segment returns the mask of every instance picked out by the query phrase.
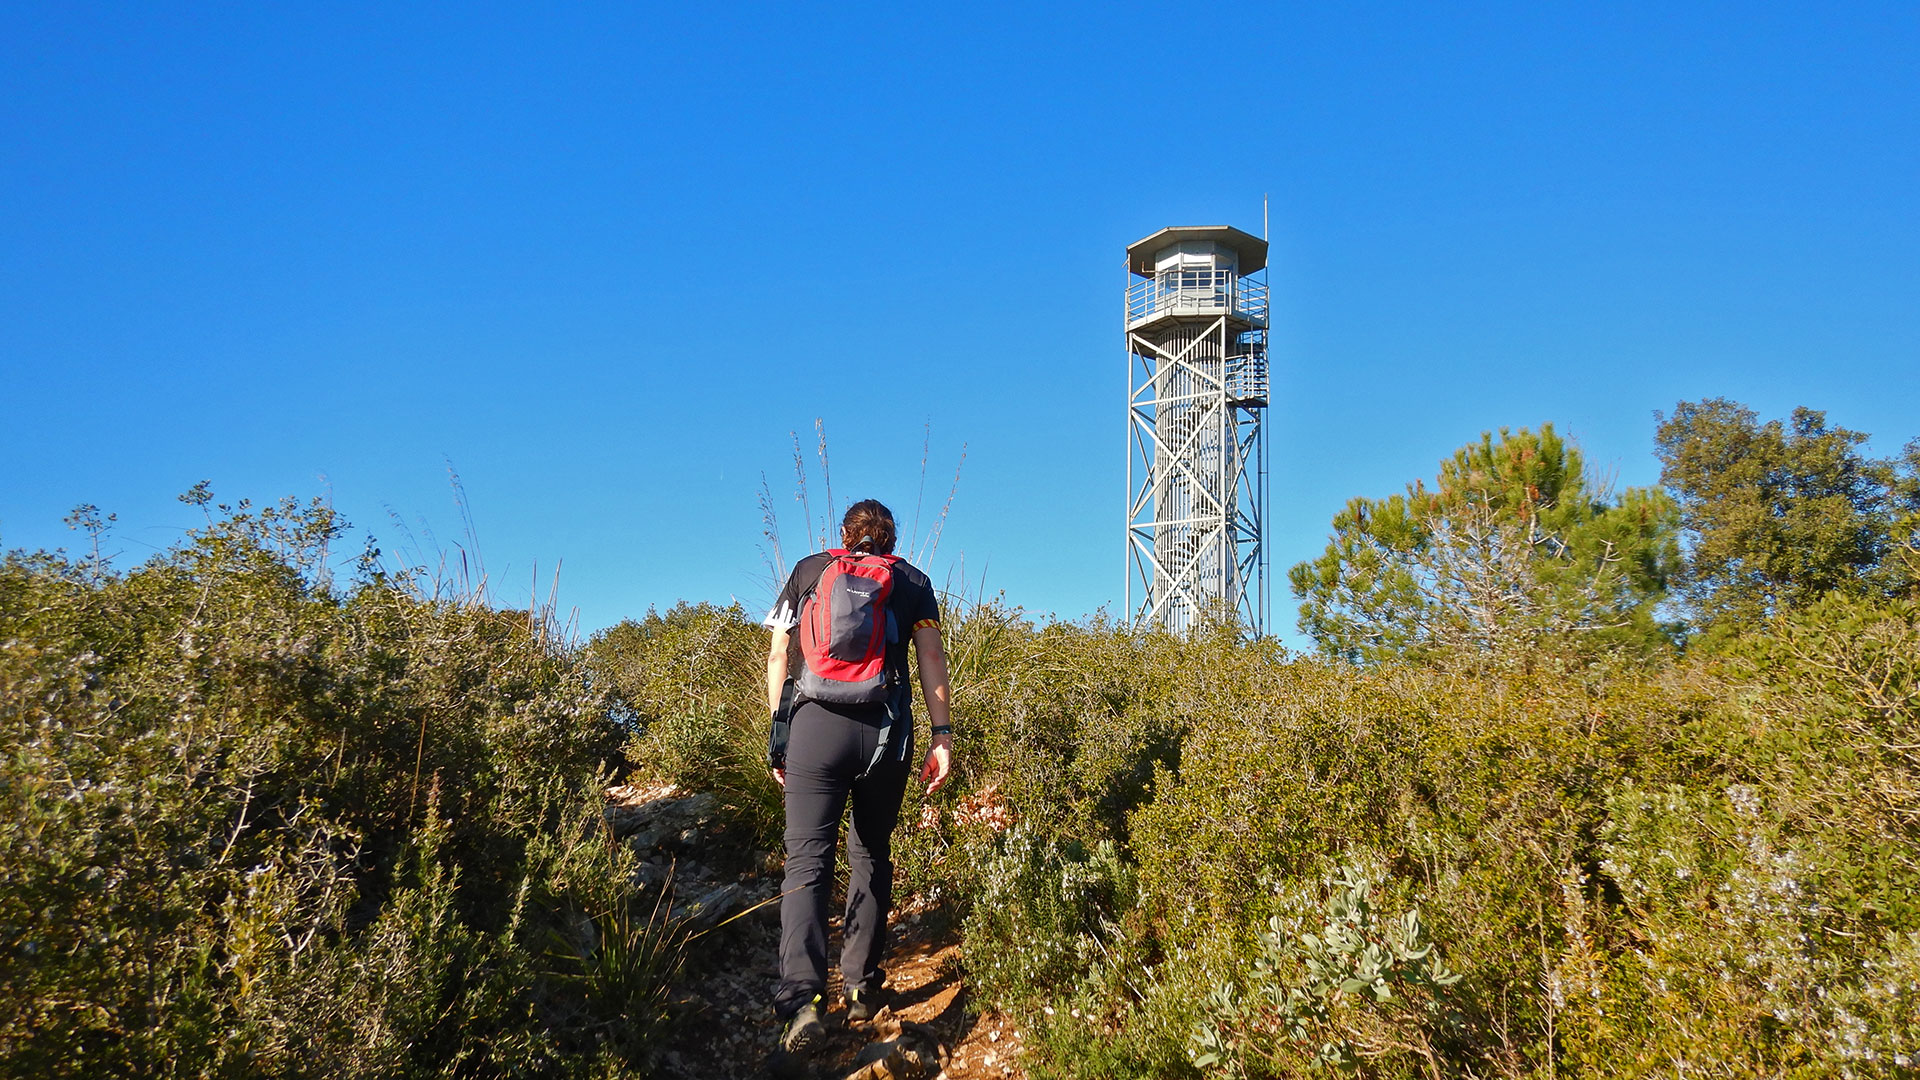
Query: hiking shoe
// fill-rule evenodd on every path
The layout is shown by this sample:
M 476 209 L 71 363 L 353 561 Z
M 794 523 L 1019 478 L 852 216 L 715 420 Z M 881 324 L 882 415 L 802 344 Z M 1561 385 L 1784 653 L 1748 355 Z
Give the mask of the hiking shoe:
M 819 1048 L 823 1042 L 827 1033 L 821 1013 L 821 995 L 815 995 L 813 999 L 800 1007 L 789 1020 L 781 1038 L 781 1046 L 787 1052 L 794 1055 L 807 1055 Z
M 847 1006 L 847 1018 L 849 1022 L 864 1022 L 872 1019 L 877 1013 L 881 1006 L 880 996 L 877 992 L 849 989 L 846 994 Z

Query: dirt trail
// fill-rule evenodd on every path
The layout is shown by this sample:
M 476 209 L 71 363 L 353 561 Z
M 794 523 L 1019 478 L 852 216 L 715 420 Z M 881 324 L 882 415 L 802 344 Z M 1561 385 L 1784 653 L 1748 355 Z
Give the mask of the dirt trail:
M 730 1080 L 767 1077 L 813 1080 L 843 1077 L 854 1070 L 858 1052 L 884 1034 L 880 1024 L 847 1024 L 836 974 L 828 988 L 830 1038 L 824 1050 L 803 1062 L 776 1052 L 780 1027 L 768 1007 L 778 935 L 778 916 L 770 907 L 740 921 L 713 948 L 696 959 L 696 970 L 677 998 L 675 1032 L 663 1061 L 667 1075 L 688 1080 Z M 944 935 L 934 936 L 909 919 L 895 921 L 895 938 L 889 956 L 890 1013 L 894 1018 L 930 1026 L 948 1051 L 944 1076 L 957 1080 L 1025 1078 L 1020 1063 L 1023 1046 L 1017 1027 L 999 1014 L 973 1012 L 960 971 L 961 944 Z
M 777 905 L 766 905 L 703 937 L 691 947 L 688 974 L 675 996 L 671 1034 L 661 1061 L 662 1075 L 680 1080 L 839 1080 L 855 1070 L 860 1051 L 897 1030 L 888 1020 L 927 1025 L 944 1050 L 944 1071 L 927 1074 L 959 1080 L 1024 1080 L 1022 1035 L 1011 1021 L 993 1012 L 979 1013 L 967 994 L 961 961 L 964 946 L 942 918 L 930 917 L 909 899 L 893 914 L 887 963 L 889 1006 L 874 1023 L 847 1024 L 837 972 L 831 975 L 827 990 L 829 1037 L 823 1050 L 802 1061 L 778 1052 L 779 1027 L 768 1004 L 775 979 L 779 922 Z M 684 796 L 668 788 L 611 791 L 610 819 L 632 839 L 645 839 L 649 804 Z M 757 867 L 736 877 L 738 895 L 758 899 L 778 892 L 778 859 L 762 858 Z M 838 956 L 839 932 L 835 918 L 829 955 Z M 684 873 L 692 853 L 683 847 L 678 859 Z M 690 882 L 703 876 L 697 871 L 682 878 Z M 680 832 L 688 843 L 701 838 Z

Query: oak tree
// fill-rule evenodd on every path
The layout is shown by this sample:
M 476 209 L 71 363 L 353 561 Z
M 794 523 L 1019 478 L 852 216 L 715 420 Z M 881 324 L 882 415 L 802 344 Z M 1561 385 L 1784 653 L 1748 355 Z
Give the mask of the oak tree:
M 1759 421 L 1753 409 L 1723 398 L 1679 403 L 1670 416 L 1661 416 L 1655 440 L 1664 484 L 1679 504 L 1688 558 L 1679 584 L 1698 626 L 1722 634 L 1834 593 L 1869 595 L 1897 593 L 1912 586 L 1911 564 L 1899 556 L 1912 545 L 1914 522 L 1920 520 L 1920 449 L 1910 445 L 1905 466 L 1864 455 L 1865 434 L 1829 425 L 1823 411 L 1796 407 L 1789 421 Z

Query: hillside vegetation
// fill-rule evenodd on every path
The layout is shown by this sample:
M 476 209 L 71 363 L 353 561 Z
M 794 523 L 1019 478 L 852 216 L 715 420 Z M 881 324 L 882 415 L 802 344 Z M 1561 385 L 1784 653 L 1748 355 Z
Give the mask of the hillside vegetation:
M 1226 630 L 1184 641 L 1100 623 L 1032 625 L 995 606 L 971 611 L 952 631 L 964 725 L 960 781 L 928 802 L 911 792 L 898 856 L 907 888 L 950 898 L 962 911 L 969 980 L 980 1001 L 1014 1009 L 1045 1058 L 1028 1069 L 1056 1076 L 1305 1075 L 1318 1065 L 1395 1075 L 1909 1075 L 1920 1033 L 1920 616 L 1912 603 L 1834 601 L 1782 621 L 1732 656 L 1570 667 L 1542 656 L 1531 670 L 1392 663 L 1369 668 L 1294 656 Z M 765 736 L 750 692 L 730 702 L 689 699 L 657 717 L 635 750 L 699 784 L 715 760 L 739 763 L 724 783 L 747 789 Z M 751 654 L 763 635 L 739 610 L 681 608 L 637 625 L 621 652 L 636 667 L 666 670 L 689 652 Z
M 1296 655 L 1223 621 L 1183 639 L 1113 623 L 1035 621 L 1008 604 L 948 597 L 945 624 L 958 710 L 958 779 L 931 800 L 910 789 L 897 849 L 902 889 L 931 899 L 961 933 L 973 1001 L 1017 1016 L 1034 1076 L 1911 1076 L 1920 1063 L 1920 449 L 1880 462 L 1812 412 L 1769 426 L 1730 402 L 1680 407 L 1662 428 L 1663 487 L 1615 495 L 1596 486 L 1550 431 L 1489 434 L 1397 502 L 1358 500 L 1336 522 L 1328 553 L 1292 575 L 1317 655 Z M 744 610 L 685 604 L 619 625 L 579 647 L 552 638 L 538 614 L 501 612 L 369 559 L 345 586 L 322 571 L 339 526 L 320 506 L 226 509 L 178 549 L 126 572 L 91 557 L 14 553 L 0 567 L 0 1071 L 30 1076 L 645 1076 L 679 958 L 599 819 L 600 789 L 615 764 L 716 794 L 742 831 L 778 843 L 779 795 L 764 771 L 763 632 Z
M 628 856 L 601 829 L 601 777 L 618 744 L 606 695 L 528 613 L 500 613 L 466 598 L 434 598 L 423 576 L 390 577 L 366 562 L 359 580 L 343 590 L 325 584 L 324 559 L 341 526 L 323 506 L 226 507 L 177 549 L 123 574 L 94 558 L 12 554 L 0 566 L 0 1002 L 0 1072 L 17 1077 L 591 1075 L 637 1060 L 660 997 L 643 971 L 619 969 L 609 939 L 628 927 Z

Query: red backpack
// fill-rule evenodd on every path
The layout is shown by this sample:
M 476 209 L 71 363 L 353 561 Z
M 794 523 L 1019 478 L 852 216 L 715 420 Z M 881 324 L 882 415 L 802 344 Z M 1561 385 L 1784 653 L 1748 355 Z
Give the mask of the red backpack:
M 888 603 L 893 589 L 896 556 L 829 549 L 830 561 L 802 604 L 799 620 L 800 649 L 805 663 L 795 686 L 800 698 L 839 704 L 866 704 L 887 701 L 896 679 L 886 664 L 888 645 L 899 637 Z

